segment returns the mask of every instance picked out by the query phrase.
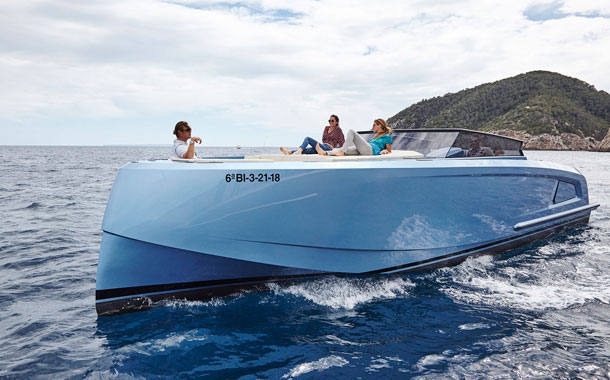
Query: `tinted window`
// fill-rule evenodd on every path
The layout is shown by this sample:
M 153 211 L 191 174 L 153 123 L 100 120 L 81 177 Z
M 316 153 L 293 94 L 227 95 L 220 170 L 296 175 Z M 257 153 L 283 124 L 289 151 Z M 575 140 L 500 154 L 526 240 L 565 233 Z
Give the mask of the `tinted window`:
M 461 151 L 463 157 L 477 157 L 500 156 L 521 156 L 521 142 L 519 141 L 497 136 L 480 133 L 465 131 L 461 131 L 458 136 L 453 145 L 452 150 L 456 152 Z
M 572 199 L 576 197 L 576 190 L 574 185 L 570 183 L 562 181 L 559 181 L 556 192 L 555 196 L 554 203 L 558 203 L 566 201 Z

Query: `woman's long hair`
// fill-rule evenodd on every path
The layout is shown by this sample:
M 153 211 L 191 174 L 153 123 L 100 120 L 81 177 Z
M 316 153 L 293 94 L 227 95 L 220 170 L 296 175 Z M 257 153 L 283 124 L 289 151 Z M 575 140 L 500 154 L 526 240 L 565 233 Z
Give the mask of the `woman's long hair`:
M 392 129 L 388 126 L 386 121 L 383 119 L 378 119 L 374 120 L 374 122 L 382 127 L 382 131 L 381 135 L 389 134 L 392 133 Z

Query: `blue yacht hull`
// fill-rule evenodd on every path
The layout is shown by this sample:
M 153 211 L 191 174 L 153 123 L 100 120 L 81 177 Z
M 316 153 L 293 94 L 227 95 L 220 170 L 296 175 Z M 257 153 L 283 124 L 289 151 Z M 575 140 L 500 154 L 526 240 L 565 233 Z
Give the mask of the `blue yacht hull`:
M 586 181 L 575 169 L 560 165 L 530 161 L 523 158 L 464 158 L 460 159 L 408 159 L 342 162 L 242 162 L 238 160 L 198 163 L 163 161 L 130 163 L 119 170 L 107 205 L 97 275 L 96 302 L 98 314 L 111 314 L 140 309 L 162 299 L 203 299 L 229 294 L 237 290 L 276 281 L 285 281 L 330 274 L 375 274 L 420 270 L 455 264 L 472 255 L 498 253 L 544 237 L 568 225 L 587 222 L 594 205 L 589 205 Z

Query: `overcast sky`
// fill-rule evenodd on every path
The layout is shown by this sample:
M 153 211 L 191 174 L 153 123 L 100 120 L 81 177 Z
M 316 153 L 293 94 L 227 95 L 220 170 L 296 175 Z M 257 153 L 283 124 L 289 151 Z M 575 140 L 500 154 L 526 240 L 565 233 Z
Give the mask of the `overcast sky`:
M 54 145 L 171 144 L 174 123 L 186 119 L 206 146 L 296 146 L 305 136 L 320 137 L 330 114 L 338 114 L 342 129 L 369 129 L 374 118 L 387 118 L 423 99 L 446 94 L 534 70 L 548 70 L 581 79 L 610 93 L 610 2 L 606 0 L 545 1 L 530 0 L 468 1 L 433 0 L 411 1 L 330 0 L 308 1 L 251 0 L 233 1 L 163 1 L 125 0 L 75 1 L 3 0 L 0 9 L 0 145 Z

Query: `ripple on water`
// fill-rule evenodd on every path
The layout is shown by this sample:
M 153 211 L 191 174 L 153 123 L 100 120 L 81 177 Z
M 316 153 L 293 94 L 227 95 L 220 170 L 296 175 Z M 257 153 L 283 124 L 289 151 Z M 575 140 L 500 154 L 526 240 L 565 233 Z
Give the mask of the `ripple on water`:
M 302 363 L 293 368 L 287 373 L 282 376 L 282 378 L 292 378 L 300 376 L 311 372 L 318 373 L 323 371 L 332 367 L 342 367 L 350 363 L 349 361 L 342 357 L 337 355 L 332 355 L 317 360 L 312 362 Z
M 36 202 L 32 202 L 32 203 L 25 207 L 23 208 L 25 209 L 29 209 L 34 210 L 38 209 L 43 206 L 40 203 Z

